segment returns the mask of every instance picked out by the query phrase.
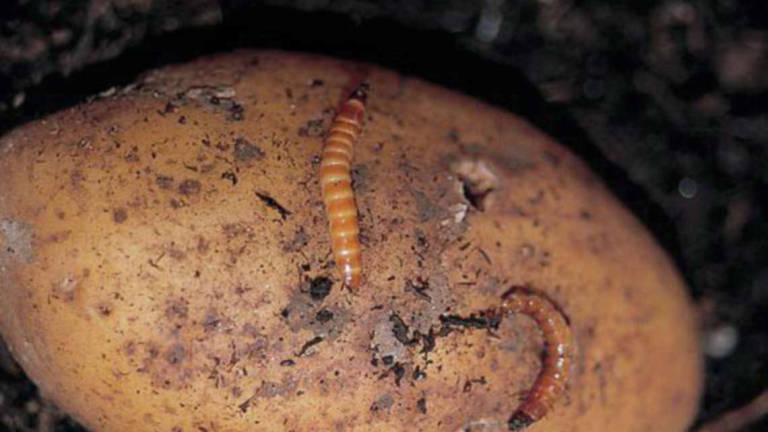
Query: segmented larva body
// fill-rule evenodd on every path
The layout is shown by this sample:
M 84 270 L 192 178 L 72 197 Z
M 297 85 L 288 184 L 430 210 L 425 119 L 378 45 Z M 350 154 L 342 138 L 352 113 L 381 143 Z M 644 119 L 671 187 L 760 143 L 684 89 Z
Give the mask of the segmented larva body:
M 361 132 L 368 86 L 360 85 L 341 106 L 337 115 L 331 125 L 325 141 L 320 169 L 320 180 L 323 198 L 329 222 L 333 256 L 335 263 L 342 273 L 344 284 L 351 289 L 356 289 L 362 281 L 361 250 L 359 240 L 358 213 L 352 188 L 351 167 L 354 145 Z
M 509 430 L 515 431 L 524 429 L 547 414 L 564 392 L 566 384 L 570 374 L 570 369 L 574 348 L 574 344 L 569 324 L 562 312 L 547 298 L 522 287 L 514 287 L 505 294 L 499 311 L 503 315 L 518 313 L 529 316 L 535 321 L 542 331 L 545 348 L 542 369 L 524 401 L 511 416 L 508 421 Z

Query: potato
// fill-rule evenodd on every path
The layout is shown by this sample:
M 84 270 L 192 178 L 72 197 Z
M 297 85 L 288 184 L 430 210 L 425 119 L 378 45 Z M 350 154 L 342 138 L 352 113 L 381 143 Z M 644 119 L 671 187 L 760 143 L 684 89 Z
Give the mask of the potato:
M 680 276 L 646 230 L 575 156 L 520 118 L 468 97 L 387 70 L 315 56 L 265 51 L 239 51 L 151 71 L 136 84 L 13 130 L 0 141 L 0 329 L 21 365 L 47 396 L 94 431 L 230 432 L 237 431 L 423 431 L 500 430 L 540 372 L 542 341 L 538 326 L 524 315 L 506 317 L 497 330 L 445 325 L 441 316 L 473 314 L 497 306 L 508 287 L 522 284 L 547 294 L 568 316 L 577 348 L 566 394 L 531 431 L 683 431 L 693 417 L 701 387 L 701 363 L 692 311 Z M 354 153 L 354 183 L 362 233 L 364 284 L 355 294 L 340 288 L 340 275 L 331 260 L 328 228 L 316 175 L 325 131 L 362 66 L 372 86 L 364 129 Z

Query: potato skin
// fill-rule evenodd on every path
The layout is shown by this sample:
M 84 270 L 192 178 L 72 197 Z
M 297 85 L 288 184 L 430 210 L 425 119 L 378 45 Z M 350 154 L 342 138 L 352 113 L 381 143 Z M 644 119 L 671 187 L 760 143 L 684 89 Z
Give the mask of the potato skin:
M 504 422 L 539 373 L 541 339 L 535 324 L 525 316 L 503 320 L 495 338 L 484 330 L 440 332 L 441 313 L 467 314 L 498 305 L 500 296 L 510 285 L 528 285 L 547 293 L 568 314 L 578 349 L 566 398 L 531 431 L 683 431 L 693 417 L 701 389 L 701 364 L 693 315 L 681 278 L 645 229 L 609 193 L 581 161 L 520 118 L 475 100 L 387 70 L 370 67 L 371 92 L 365 127 L 354 158 L 356 196 L 361 215 L 365 283 L 356 295 L 339 290 L 338 274 L 329 261 L 330 244 L 317 176 L 323 133 L 359 65 L 317 56 L 266 51 L 239 51 L 152 71 L 133 86 L 16 129 L 0 140 L 0 330 L 20 363 L 47 396 L 94 431 L 433 431 L 488 430 Z M 479 210 L 464 197 L 462 180 L 478 176 L 493 186 Z

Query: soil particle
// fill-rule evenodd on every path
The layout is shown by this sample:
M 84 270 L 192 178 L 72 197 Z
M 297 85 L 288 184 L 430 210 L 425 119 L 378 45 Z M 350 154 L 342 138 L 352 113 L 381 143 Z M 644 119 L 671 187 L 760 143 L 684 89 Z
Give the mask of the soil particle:
M 5 256 L 15 256 L 25 262 L 30 262 L 34 259 L 33 236 L 31 229 L 26 224 L 6 219 L 0 221 L 0 245 L 4 246 L 0 253 L 0 263 L 4 262 Z
M 312 299 L 310 291 L 313 280 L 308 280 L 303 283 L 303 287 L 292 298 L 287 306 L 282 309 L 281 314 L 292 331 L 309 330 L 313 332 L 315 336 L 330 341 L 336 340 L 343 332 L 345 325 L 349 319 L 349 313 L 342 308 L 324 306 L 317 300 Z M 321 292 L 326 292 L 324 287 Z
M 258 146 L 246 140 L 245 138 L 240 137 L 235 140 L 233 154 L 236 161 L 246 161 L 254 159 L 259 160 L 265 156 L 265 152 Z
M 393 312 L 389 319 L 392 324 L 392 332 L 394 336 L 398 341 L 404 345 L 411 345 L 411 340 L 408 336 L 409 331 L 408 327 L 399 315 Z
M 228 171 L 223 173 L 222 172 L 221 178 L 227 180 L 231 181 L 233 186 L 236 186 L 238 182 L 238 178 L 234 172 Z
M 266 206 L 275 209 L 279 214 L 282 220 L 285 220 L 288 216 L 292 214 L 292 212 L 288 210 L 284 207 L 276 200 L 272 197 L 265 193 L 256 192 L 256 194 Z
M 333 312 L 329 311 L 326 309 L 322 309 L 316 313 L 315 320 L 319 323 L 325 323 L 333 319 L 334 315 Z
M 388 392 L 379 396 L 376 401 L 373 402 L 370 408 L 371 412 L 376 412 L 389 410 L 389 409 L 394 403 L 394 398 Z
M 298 357 L 304 356 L 311 348 L 320 343 L 324 340 L 321 336 L 315 336 L 315 337 L 308 341 L 303 345 L 301 349 L 296 355 Z
M 303 126 L 298 129 L 298 135 L 302 137 L 318 137 L 324 135 L 325 131 L 324 123 L 324 119 L 320 118 L 321 119 L 314 119 L 310 120 Z
M 483 313 L 476 314 L 478 315 L 472 314 L 467 318 L 456 315 L 444 315 L 440 316 L 440 320 L 445 326 L 452 327 L 458 327 L 480 329 L 484 329 L 497 330 L 502 318 L 496 315 Z
M 387 315 L 380 312 L 375 322 L 373 336 L 371 342 L 371 347 L 375 354 L 375 358 L 380 358 L 385 365 L 391 365 L 395 363 L 406 363 L 410 361 L 410 354 L 407 346 L 398 339 L 395 335 L 392 321 L 390 320 L 393 315 Z
M 333 284 L 331 280 L 326 277 L 321 276 L 314 278 L 310 281 L 309 293 L 311 298 L 315 301 L 322 301 L 330 292 Z
M 427 403 L 426 398 L 420 398 L 417 402 L 417 407 L 420 413 L 425 414 L 427 414 Z

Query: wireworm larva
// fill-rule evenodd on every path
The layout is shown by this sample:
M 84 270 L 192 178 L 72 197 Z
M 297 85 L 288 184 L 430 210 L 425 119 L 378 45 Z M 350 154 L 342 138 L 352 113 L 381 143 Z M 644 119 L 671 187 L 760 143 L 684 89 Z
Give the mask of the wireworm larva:
M 503 315 L 514 313 L 520 313 L 531 317 L 537 324 L 541 330 L 545 347 L 542 368 L 537 378 L 524 401 L 511 416 L 508 421 L 509 430 L 521 430 L 543 417 L 547 412 L 551 410 L 556 402 L 565 391 L 565 387 L 570 375 L 570 366 L 574 349 L 574 344 L 570 327 L 566 318 L 560 310 L 546 297 L 523 287 L 512 287 L 503 297 L 499 313 Z
M 352 290 L 358 288 L 362 280 L 361 250 L 359 240 L 358 213 L 352 188 L 351 167 L 354 145 L 361 132 L 367 94 L 367 84 L 362 84 L 352 92 L 348 99 L 342 104 L 328 131 L 325 141 L 320 169 L 320 180 L 323 198 L 329 222 L 333 256 L 336 264 L 342 272 L 344 284 Z
M 532 318 L 537 324 L 543 334 L 544 352 L 541 370 L 522 404 L 518 406 L 506 422 L 510 431 L 518 431 L 524 429 L 545 416 L 552 408 L 565 391 L 565 387 L 570 375 L 570 366 L 575 347 L 569 323 L 562 311 L 548 297 L 524 287 L 514 286 L 503 295 L 500 307 L 486 311 L 483 315 L 490 317 L 497 317 L 497 326 L 500 319 L 511 314 L 523 314 Z

